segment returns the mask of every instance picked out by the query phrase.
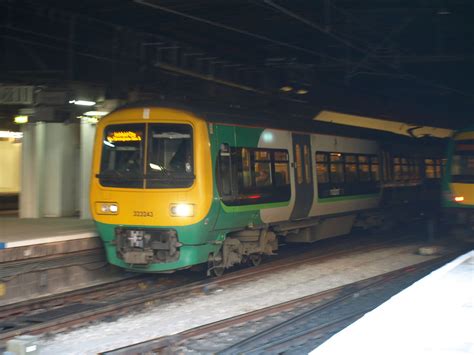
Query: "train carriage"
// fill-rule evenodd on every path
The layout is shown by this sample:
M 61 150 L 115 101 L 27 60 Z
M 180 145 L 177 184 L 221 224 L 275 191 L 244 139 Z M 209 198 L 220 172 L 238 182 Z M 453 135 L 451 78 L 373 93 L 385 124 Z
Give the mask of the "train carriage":
M 450 142 L 448 149 L 446 170 L 442 184 L 443 194 L 443 203 L 445 220 L 451 231 L 460 236 L 465 237 L 474 237 L 474 127 L 469 127 L 455 133 Z
M 381 151 L 379 144 L 375 140 L 219 123 L 185 110 L 155 106 L 122 108 L 110 114 L 99 122 L 96 133 L 91 186 L 91 209 L 106 251 L 109 262 L 120 267 L 141 272 L 169 272 L 208 262 L 209 270 L 219 275 L 224 269 L 243 262 L 259 263 L 262 255 L 272 255 L 278 248 L 278 238 L 284 238 L 290 242 L 308 242 L 349 233 L 357 218 L 377 209 L 380 204 L 383 190 Z

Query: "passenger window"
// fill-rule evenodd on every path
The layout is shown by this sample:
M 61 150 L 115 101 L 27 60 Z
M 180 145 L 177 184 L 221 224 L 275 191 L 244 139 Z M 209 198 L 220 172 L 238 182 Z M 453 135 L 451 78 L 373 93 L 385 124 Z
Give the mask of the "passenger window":
M 318 198 L 330 198 L 336 196 L 344 196 L 368 194 L 375 193 L 381 188 L 377 182 L 379 179 L 379 161 L 377 156 L 367 155 L 361 155 L 331 152 L 317 152 L 315 157 L 317 178 Z M 363 184 L 353 183 L 358 181 L 363 181 Z
M 282 150 L 237 147 L 231 148 L 226 157 L 219 153 L 217 174 L 219 194 L 224 198 L 222 200 L 225 205 L 235 206 L 288 201 L 291 196 L 291 191 L 289 175 L 290 170 L 288 156 L 288 151 Z M 228 165 L 230 161 L 232 166 Z
M 289 175 L 288 156 L 288 152 L 276 151 L 274 153 L 274 158 L 275 180 L 275 185 L 280 186 L 289 185 Z
M 357 169 L 356 156 L 354 155 L 346 155 L 345 158 L 345 181 L 348 182 L 356 182 L 358 179 L 357 173 Z
M 329 164 L 328 155 L 325 153 L 316 153 L 316 167 L 317 179 L 318 183 L 328 183 L 329 181 Z
M 242 185 L 244 188 L 248 188 L 252 186 L 251 166 L 250 163 L 250 154 L 249 149 L 245 148 L 241 148 L 242 166 Z
M 256 163 L 255 166 L 255 176 L 256 186 L 259 187 L 268 186 L 272 185 L 271 174 L 271 167 L 270 162 L 266 162 L 264 163 Z
M 331 153 L 330 156 L 330 181 L 333 183 L 343 183 L 344 181 L 344 168 L 342 154 L 340 153 Z
M 399 181 L 402 179 L 402 175 L 401 162 L 400 158 L 396 157 L 394 158 L 393 159 L 393 176 L 395 181 Z
M 435 164 L 434 163 L 433 159 L 426 159 L 424 160 L 425 166 L 425 177 L 428 178 L 436 178 Z
M 436 159 L 436 167 L 435 165 L 436 176 L 437 178 L 441 178 L 442 176 L 441 160 L 440 159 Z
M 358 167 L 359 177 L 360 181 L 366 182 L 371 180 L 371 177 L 369 165 L 369 160 L 368 156 L 363 155 L 359 155 L 358 158 Z
M 374 181 L 379 181 L 380 179 L 379 165 L 379 161 L 377 156 L 372 156 L 370 157 L 370 161 L 371 179 Z

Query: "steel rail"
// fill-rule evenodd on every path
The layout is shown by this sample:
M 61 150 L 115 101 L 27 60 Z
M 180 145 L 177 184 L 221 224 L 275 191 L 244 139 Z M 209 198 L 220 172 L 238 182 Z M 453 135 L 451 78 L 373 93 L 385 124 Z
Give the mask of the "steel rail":
M 257 278 L 269 272 L 273 272 L 310 263 L 314 263 L 359 252 L 367 252 L 385 248 L 395 241 L 399 242 L 400 238 L 369 245 L 355 246 L 349 250 L 345 249 L 341 251 L 332 252 L 314 256 L 315 250 L 286 259 L 276 261 L 253 268 L 236 271 L 215 279 L 206 279 L 179 286 L 174 285 L 170 288 L 143 295 L 130 294 L 130 298 L 110 304 L 96 304 L 95 309 L 82 311 L 60 317 L 53 320 L 34 324 L 25 324 L 11 330 L 0 332 L 0 342 L 5 341 L 19 335 L 26 334 L 39 334 L 48 331 L 63 331 L 73 326 L 86 324 L 94 320 L 99 320 L 109 316 L 115 316 L 122 315 L 131 310 L 143 309 L 143 305 L 150 305 L 167 302 L 169 300 L 175 300 L 178 296 L 183 297 L 195 293 L 206 292 L 206 288 L 211 289 Z M 52 300 L 58 297 L 64 298 L 64 296 L 52 296 Z M 84 297 L 88 294 L 79 292 Z M 9 311 L 14 315 L 14 309 Z M 94 292 L 93 288 L 89 291 Z
M 315 307 L 284 322 L 264 330 L 225 349 L 220 350 L 217 354 L 226 354 L 245 353 L 264 350 L 279 346 L 292 340 L 292 335 L 261 347 L 252 347 L 252 343 L 262 339 L 272 333 L 278 332 L 292 324 L 303 320 L 329 307 L 340 303 L 365 289 L 383 284 L 411 271 L 419 271 L 442 264 L 458 255 L 458 253 L 450 253 L 450 254 L 416 264 L 404 267 L 384 274 L 371 277 L 351 284 L 345 285 L 290 301 L 226 319 L 187 330 L 181 333 L 170 336 L 165 336 L 104 352 L 101 354 L 115 354 L 144 353 L 166 351 L 171 351 L 190 338 L 202 336 L 212 332 L 223 331 L 232 327 L 245 324 L 250 321 L 297 308 L 301 306 L 317 303 Z M 316 328 L 306 330 L 298 333 L 294 337 L 301 337 L 307 334 L 317 334 L 349 320 L 358 318 L 370 309 L 366 309 L 362 312 L 357 312 L 336 321 L 322 325 Z

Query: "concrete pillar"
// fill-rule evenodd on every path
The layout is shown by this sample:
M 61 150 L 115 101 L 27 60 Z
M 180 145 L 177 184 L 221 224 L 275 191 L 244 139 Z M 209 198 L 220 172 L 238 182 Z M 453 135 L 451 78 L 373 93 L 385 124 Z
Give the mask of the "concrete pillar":
M 23 127 L 23 138 L 20 204 L 20 218 L 63 217 L 75 216 L 76 211 L 76 192 L 78 181 L 78 163 L 77 148 L 79 143 L 78 124 L 50 123 L 38 122 L 32 124 L 28 124 Z
M 84 120 L 81 121 L 80 136 L 80 181 L 79 185 L 80 217 L 82 219 L 90 219 L 91 215 L 89 205 L 89 199 L 90 183 L 92 163 L 93 148 L 96 126 L 95 124 L 91 124 Z
M 43 186 L 44 195 L 42 200 L 44 217 L 61 217 L 74 216 L 76 212 L 75 207 L 75 200 L 76 196 L 75 191 L 78 181 L 78 163 L 77 148 L 79 141 L 78 124 L 46 123 L 45 146 L 43 164 L 45 178 Z
M 20 218 L 38 218 L 42 217 L 42 208 L 41 204 L 42 196 L 42 187 L 44 179 L 44 170 L 43 166 L 44 150 L 45 124 L 41 122 L 22 125 L 23 137 L 21 167 L 21 183 L 19 205 L 19 214 Z

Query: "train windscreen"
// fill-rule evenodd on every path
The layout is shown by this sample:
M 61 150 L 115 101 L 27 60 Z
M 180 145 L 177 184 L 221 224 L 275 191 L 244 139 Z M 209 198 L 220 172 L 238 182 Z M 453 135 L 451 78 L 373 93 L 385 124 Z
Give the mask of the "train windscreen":
M 194 179 L 192 126 L 185 124 L 151 123 L 149 124 L 123 124 L 107 126 L 104 130 L 100 171 L 98 175 L 101 185 L 112 187 L 137 188 L 175 188 L 191 186 Z
M 464 140 L 462 141 L 456 141 L 455 146 L 453 157 L 452 167 L 451 172 L 452 178 L 452 182 L 463 183 L 474 183 L 474 140 Z

